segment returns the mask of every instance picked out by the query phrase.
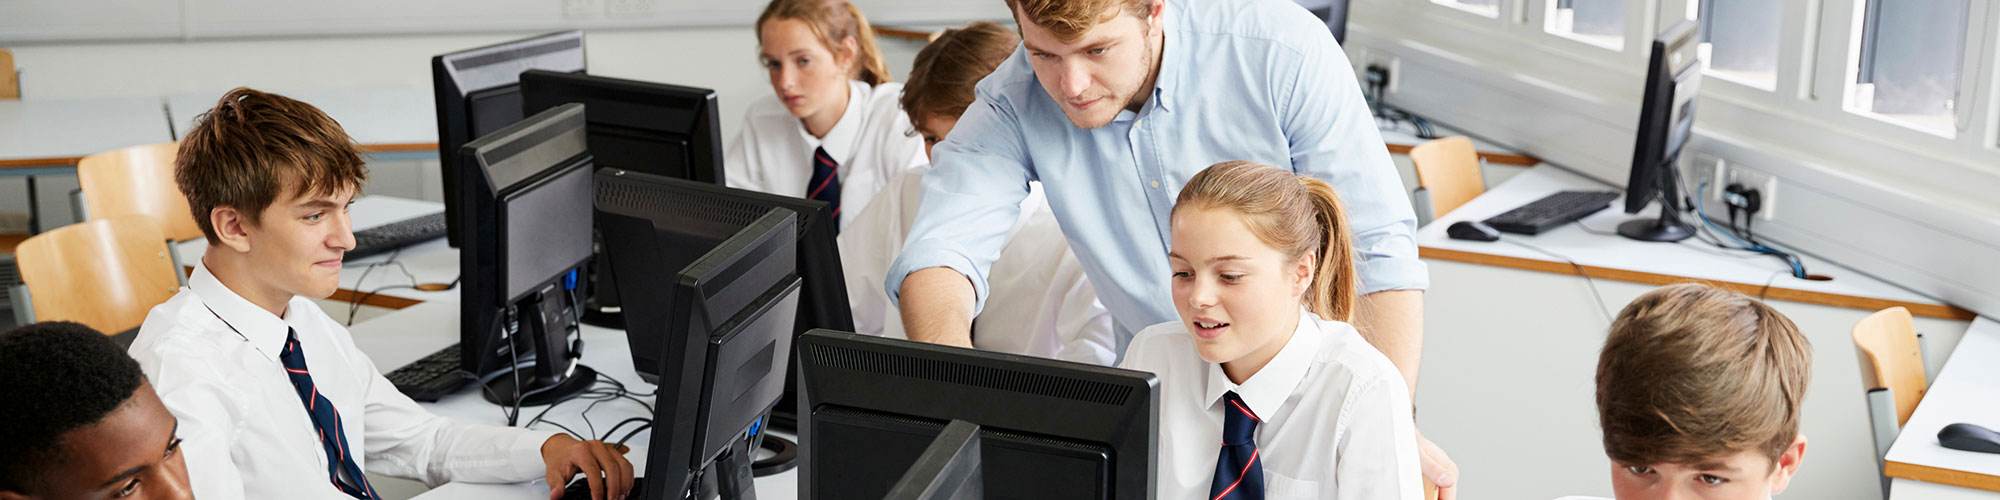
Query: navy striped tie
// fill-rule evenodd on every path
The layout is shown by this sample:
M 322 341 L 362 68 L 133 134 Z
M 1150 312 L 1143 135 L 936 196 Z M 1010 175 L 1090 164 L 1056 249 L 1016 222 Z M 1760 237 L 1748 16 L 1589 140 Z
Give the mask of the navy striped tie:
M 808 185 L 808 194 L 807 198 L 828 203 L 830 214 L 834 227 L 834 232 L 838 235 L 840 227 L 839 218 L 841 207 L 840 203 L 841 187 L 837 169 L 838 165 L 821 146 L 814 152 L 813 173 Z
M 1223 395 L 1225 419 L 1222 445 L 1210 491 L 1211 500 L 1260 500 L 1264 499 L 1263 475 L 1257 447 L 1254 441 L 1255 427 L 1262 421 L 1251 412 L 1236 393 L 1229 391 Z
M 288 330 L 288 338 L 279 358 L 308 412 L 328 459 L 330 480 L 337 489 L 344 493 L 359 499 L 370 500 L 380 500 L 368 483 L 365 475 L 347 453 L 348 444 L 345 440 L 338 414 L 334 406 L 327 398 L 319 394 L 308 369 L 305 357 L 297 340 L 295 330 Z M 351 485 L 340 478 L 342 471 L 359 485 Z

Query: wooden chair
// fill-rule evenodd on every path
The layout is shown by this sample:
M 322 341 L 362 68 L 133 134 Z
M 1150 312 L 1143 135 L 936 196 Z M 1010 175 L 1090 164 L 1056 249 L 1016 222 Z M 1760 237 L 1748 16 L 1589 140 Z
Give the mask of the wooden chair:
M 191 212 L 186 198 L 180 191 L 174 178 L 173 169 L 178 143 L 161 143 L 131 147 L 90 155 L 79 161 L 77 176 L 83 195 L 84 212 L 92 219 L 140 216 L 154 219 L 167 241 L 182 242 L 204 237 Z M 174 245 L 168 245 L 176 269 L 182 269 L 183 257 L 172 251 Z M 179 283 L 186 284 L 183 275 Z
M 151 308 L 168 300 L 178 289 L 172 262 L 168 258 L 166 241 L 152 219 L 143 217 L 122 217 L 89 221 L 59 228 L 28 239 L 17 248 L 16 259 L 32 305 L 33 321 L 62 320 L 79 322 L 110 335 L 137 328 Z
M 20 98 L 18 75 L 11 52 L 5 49 L 0 49 L 0 99 L 14 100 Z
M 1420 198 L 1428 198 L 1428 203 L 1418 202 L 1418 212 L 1429 211 L 1428 218 L 1420 214 L 1420 222 L 1426 223 L 1444 215 L 1483 193 L 1485 188 L 1479 155 L 1470 139 L 1460 136 L 1430 140 L 1411 149 L 1409 154 L 1418 180 Z
M 1874 313 L 1858 322 L 1851 331 L 1858 355 L 1879 469 L 1891 445 L 1924 396 L 1928 386 L 1919 338 L 1908 310 L 1902 307 L 1894 307 Z M 1889 480 L 1884 475 L 1883 486 L 1886 496 Z

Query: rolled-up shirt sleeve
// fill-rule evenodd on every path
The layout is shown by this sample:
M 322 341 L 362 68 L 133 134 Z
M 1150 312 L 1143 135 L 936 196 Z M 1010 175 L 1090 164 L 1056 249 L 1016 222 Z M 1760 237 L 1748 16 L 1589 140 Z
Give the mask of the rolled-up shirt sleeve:
M 1280 103 L 1295 171 L 1313 176 L 1331 184 L 1342 199 L 1355 240 L 1362 294 L 1388 290 L 1424 290 L 1429 286 L 1427 266 L 1420 260 L 1415 238 L 1416 219 L 1400 177 L 1361 94 L 1347 58 L 1332 37 L 1316 37 L 1316 43 L 1305 45 L 1295 79 L 1274 78 L 1273 85 L 1291 85 L 1273 93 L 1291 102 Z
M 1029 195 L 1032 177 L 1017 119 L 1005 98 L 989 88 L 990 80 L 980 85 L 977 99 L 962 116 L 945 141 L 933 148 L 934 168 L 922 181 L 923 190 L 918 216 L 898 258 L 890 269 L 884 283 L 886 293 L 900 308 L 900 292 L 904 278 L 912 272 L 933 267 L 949 267 L 970 279 L 976 294 L 975 314 L 982 310 L 988 295 L 988 272 L 1004 246 L 1006 235 L 1019 216 L 1021 200 Z

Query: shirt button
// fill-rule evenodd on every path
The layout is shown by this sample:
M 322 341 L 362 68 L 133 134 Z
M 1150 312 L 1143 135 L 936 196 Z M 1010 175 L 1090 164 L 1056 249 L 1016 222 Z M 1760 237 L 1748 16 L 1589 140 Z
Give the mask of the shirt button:
M 1153 179 L 1150 183 L 1151 187 L 1156 189 L 1160 188 L 1160 183 L 1158 179 Z

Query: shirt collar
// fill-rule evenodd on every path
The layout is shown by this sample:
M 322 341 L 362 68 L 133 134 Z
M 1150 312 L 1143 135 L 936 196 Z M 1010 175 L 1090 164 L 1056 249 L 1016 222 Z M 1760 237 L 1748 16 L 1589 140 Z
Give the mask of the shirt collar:
M 850 89 L 847 106 L 843 114 L 823 138 L 812 137 L 802 124 L 799 128 L 800 134 L 805 138 L 808 145 L 817 148 L 824 148 L 836 163 L 844 166 L 851 160 L 857 148 L 855 143 L 861 127 L 862 115 L 866 112 L 862 109 L 866 104 L 869 92 L 873 89 L 867 83 L 857 80 L 850 80 Z
M 204 262 L 197 262 L 189 279 L 189 287 L 204 306 L 234 332 L 230 335 L 239 335 L 273 362 L 278 360 L 291 327 L 288 318 L 296 315 L 297 304 L 287 304 L 287 318 L 281 318 L 272 314 L 237 294 L 213 275 L 206 267 Z
M 1169 1 L 1161 13 L 1163 29 L 1162 44 L 1162 52 L 1149 105 L 1156 107 L 1162 112 L 1171 113 L 1173 105 L 1171 99 L 1177 86 L 1180 69 L 1190 63 L 1179 58 L 1186 50 L 1182 45 L 1187 41 L 1182 38 L 1192 31 L 1185 29 L 1181 19 L 1176 15 L 1176 10 L 1182 7 L 1181 3 Z
M 1218 405 L 1226 392 L 1234 391 L 1259 417 L 1273 415 L 1301 383 L 1324 339 L 1315 322 L 1315 316 L 1301 308 L 1299 324 L 1288 342 L 1273 359 L 1243 384 L 1239 385 L 1230 382 L 1220 364 L 1209 363 L 1207 400 L 1211 409 Z

